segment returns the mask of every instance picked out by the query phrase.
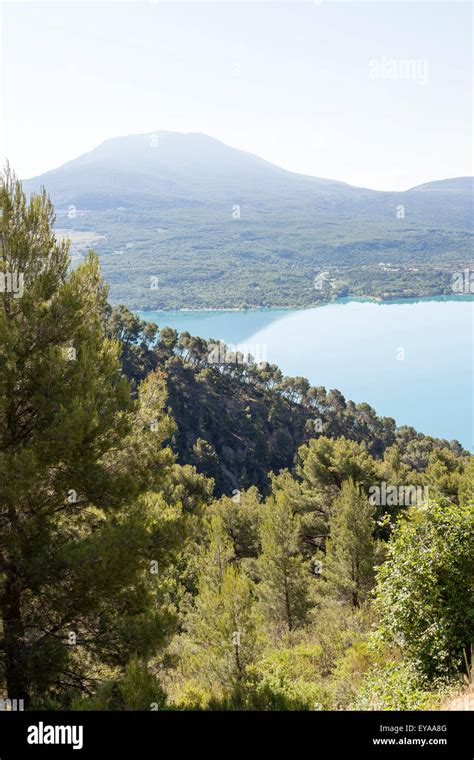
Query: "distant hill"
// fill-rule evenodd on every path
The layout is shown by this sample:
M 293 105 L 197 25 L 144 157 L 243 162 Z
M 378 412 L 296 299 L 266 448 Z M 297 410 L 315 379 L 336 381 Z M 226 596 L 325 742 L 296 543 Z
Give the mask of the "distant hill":
M 417 186 L 410 191 L 428 191 L 435 192 L 433 191 L 445 192 L 472 193 L 473 189 L 474 177 L 456 177 L 456 178 L 434 181 Z
M 451 272 L 468 263 L 471 243 L 472 178 L 466 177 L 430 182 L 404 192 L 380 192 L 335 181 L 293 173 L 201 133 L 158 132 L 108 139 L 97 148 L 41 176 L 24 181 L 25 190 L 32 193 L 44 185 L 56 205 L 59 231 L 70 236 L 77 261 L 91 242 L 100 255 L 103 271 L 111 286 L 111 298 L 134 307 L 154 308 L 264 306 L 305 306 L 339 295 L 371 295 L 384 298 L 405 295 L 428 295 L 449 289 Z M 314 277 L 325 271 L 321 287 L 314 287 Z
M 141 204 L 156 208 L 157 204 L 187 205 L 191 202 L 211 205 L 250 200 L 272 205 L 286 203 L 291 199 L 301 201 L 330 198 L 337 202 L 358 197 L 358 190 L 344 183 L 291 173 L 249 153 L 232 148 L 217 140 L 200 133 L 185 134 L 159 132 L 150 134 L 113 138 L 106 141 L 92 151 L 25 183 L 28 190 L 45 185 L 59 208 L 73 204 L 92 209 Z

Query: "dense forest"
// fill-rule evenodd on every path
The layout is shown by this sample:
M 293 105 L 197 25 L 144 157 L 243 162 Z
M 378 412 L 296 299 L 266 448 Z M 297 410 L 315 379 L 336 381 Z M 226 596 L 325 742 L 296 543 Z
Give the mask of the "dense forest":
M 443 295 L 462 297 L 473 293 L 468 281 L 458 288 L 453 276 L 472 266 L 472 176 L 430 182 L 403 192 L 383 192 L 352 186 L 341 182 L 289 172 L 245 151 L 237 150 L 205 134 L 160 132 L 111 138 L 84 155 L 25 183 L 30 192 L 46 186 L 56 206 L 58 234 L 70 237 L 75 264 L 83 261 L 91 242 L 100 258 L 101 270 L 110 288 L 110 302 L 134 309 L 202 309 L 307 308 L 345 297 L 367 297 L 384 300 Z
M 198 337 L 143 321 L 123 306 L 108 310 L 106 321 L 108 336 L 119 341 L 121 348 L 121 366 L 135 390 L 151 371 L 162 371 L 167 393 L 167 410 L 176 423 L 171 443 L 180 463 L 194 465 L 199 472 L 214 479 L 215 491 L 218 495 L 254 485 L 266 495 L 270 481 L 270 473 L 292 467 L 299 447 L 322 434 L 331 438 L 343 437 L 364 444 L 369 454 L 378 459 L 394 444 L 399 448 L 402 463 L 417 471 L 424 470 L 434 449 L 448 449 L 458 457 L 467 454 L 458 442 L 441 440 L 418 433 L 409 426 L 397 427 L 393 418 L 379 417 L 368 404 L 348 402 L 338 390 L 327 391 L 324 387 L 312 387 L 304 377 L 284 377 L 276 365 L 254 362 L 251 356 L 236 355 L 218 340 Z M 212 361 L 216 346 L 219 362 Z
M 71 271 L 68 242 L 55 237 L 53 207 L 45 192 L 27 199 L 14 175 L 8 169 L 0 188 L 0 678 L 3 699 L 23 699 L 27 708 L 91 710 L 356 710 L 438 709 L 471 680 L 471 646 L 474 626 L 472 533 L 474 498 L 474 459 L 456 442 L 439 441 L 376 415 L 369 405 L 347 402 L 338 391 L 311 386 L 305 378 L 285 378 L 277 367 L 234 354 L 212 341 L 143 322 L 124 307 L 111 308 L 95 254 Z
M 373 298 L 381 301 L 438 296 L 461 297 L 473 294 L 469 282 L 460 290 L 456 290 L 453 275 L 472 267 L 472 231 L 467 227 L 396 219 L 395 210 L 400 200 L 395 198 L 392 205 L 393 218 L 378 220 L 320 208 L 300 218 L 292 208 L 266 210 L 243 207 L 241 219 L 232 219 L 232 203 L 218 208 L 185 207 L 176 209 L 161 205 L 158 210 L 137 208 L 104 209 L 88 208 L 70 219 L 68 209 L 58 211 L 57 232 L 71 238 L 74 264 L 83 262 L 91 242 L 97 251 L 104 276 L 110 286 L 110 302 L 116 305 L 123 303 L 134 309 L 222 309 L 309 308 L 347 297 Z

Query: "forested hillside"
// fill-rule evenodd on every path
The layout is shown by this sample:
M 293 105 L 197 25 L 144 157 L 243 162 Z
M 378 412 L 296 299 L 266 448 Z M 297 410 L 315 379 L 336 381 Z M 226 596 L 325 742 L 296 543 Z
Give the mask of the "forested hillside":
M 445 441 L 426 436 L 409 427 L 398 427 L 392 418 L 378 417 L 369 404 L 348 402 L 338 390 L 312 387 L 304 377 L 285 377 L 276 365 L 254 363 L 252 357 L 232 354 L 224 345 L 220 347 L 220 364 L 211 363 L 213 349 L 220 341 L 176 333 L 175 329 L 144 322 L 123 306 L 109 311 L 107 318 L 108 335 L 120 341 L 122 367 L 135 388 L 153 370 L 162 369 L 166 381 L 168 410 L 177 424 L 172 439 L 172 446 L 181 463 L 195 465 L 198 471 L 215 480 L 215 491 L 219 494 L 255 484 L 263 493 L 268 489 L 270 472 L 292 467 L 299 446 L 318 436 L 343 437 L 363 444 L 372 456 L 379 459 L 390 446 L 397 444 L 403 463 L 418 471 L 426 468 L 430 454 L 436 449 L 448 449 L 457 455 L 466 454 L 457 441 Z
M 376 415 L 368 405 L 348 402 L 337 391 L 310 387 L 305 378 L 284 378 L 275 366 L 257 365 L 220 347 L 217 360 L 214 342 L 141 322 L 125 309 L 111 309 L 95 254 L 71 273 L 68 244 L 55 238 L 53 208 L 45 192 L 28 200 L 9 170 L 0 187 L 0 617 L 0 686 L 4 698 L 24 700 L 27 708 L 126 710 L 310 710 L 437 709 L 472 677 L 470 653 L 474 623 L 472 588 L 474 460 L 456 443 L 431 439 Z
M 293 173 L 203 134 L 160 132 L 108 139 L 92 151 L 25 183 L 27 191 L 38 191 L 43 184 L 51 194 L 57 210 L 57 234 L 71 237 L 75 264 L 82 260 L 91 241 L 100 257 L 101 269 L 110 287 L 111 302 L 137 309 L 307 307 L 348 295 L 386 299 L 453 294 L 453 274 L 469 266 L 472 259 L 472 177 L 460 177 L 426 184 L 401 192 L 384 192 L 351 186 L 342 182 Z

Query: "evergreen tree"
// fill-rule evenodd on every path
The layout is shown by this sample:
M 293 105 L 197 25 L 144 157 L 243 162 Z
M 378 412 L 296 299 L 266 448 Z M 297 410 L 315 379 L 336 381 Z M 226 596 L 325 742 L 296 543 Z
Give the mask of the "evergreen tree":
M 254 585 L 232 562 L 234 555 L 233 548 L 224 528 L 221 517 L 217 515 L 211 519 L 209 531 L 209 545 L 202 555 L 199 567 L 198 592 L 185 623 L 186 633 L 183 639 L 184 649 L 183 663 L 185 668 L 203 685 L 211 689 L 218 687 L 220 695 L 233 693 L 243 687 L 248 666 L 254 662 L 258 646 L 258 637 Z
M 354 607 L 358 607 L 366 598 L 373 584 L 375 553 L 375 542 L 373 536 L 375 527 L 374 516 L 374 509 L 363 492 L 350 479 L 342 484 L 340 496 L 334 502 L 330 519 L 330 537 L 326 544 L 326 554 L 323 566 L 323 577 L 325 581 L 325 592 L 342 601 L 350 603 Z
M 453 501 L 457 500 L 460 481 L 462 477 L 465 467 L 469 461 L 468 458 L 457 456 L 447 448 L 437 448 L 430 453 L 428 460 L 428 465 L 423 475 L 423 479 L 427 486 L 430 498 L 446 497 Z
M 147 323 L 128 310 L 125 306 L 122 305 L 114 309 L 107 307 L 106 322 L 108 337 L 119 341 L 121 350 L 120 360 L 124 373 L 128 379 L 132 380 L 134 386 L 145 378 L 149 372 L 156 368 L 158 360 L 151 347 L 157 340 L 158 327 L 152 323 Z
M 165 393 L 161 376 L 152 374 L 141 387 L 139 400 L 132 401 L 129 384 L 121 375 L 118 343 L 105 335 L 106 291 L 100 277 L 96 258 L 91 254 L 84 266 L 69 274 L 68 243 L 58 243 L 53 232 L 54 212 L 46 194 L 32 196 L 29 204 L 13 174 L 8 169 L 0 187 L 0 276 L 7 285 L 22 282 L 22 292 L 5 286 L 0 293 L 0 599 L 4 682 L 8 696 L 41 705 L 44 700 L 63 698 L 69 689 L 90 690 L 103 667 L 115 668 L 125 665 L 133 651 L 146 657 L 167 637 L 174 615 L 159 603 L 159 574 L 150 574 L 150 561 L 157 560 L 162 571 L 173 549 L 160 539 L 159 530 L 167 506 L 156 495 L 141 496 L 159 485 L 172 458 L 161 444 L 171 431 L 171 423 L 163 412 Z
M 258 588 L 261 609 L 264 617 L 276 630 L 291 633 L 305 622 L 310 603 L 309 590 L 309 573 L 298 550 L 300 527 L 299 517 L 293 514 L 283 492 L 277 492 L 275 496 L 269 499 L 264 508 L 260 531 L 262 552 L 258 562 L 260 577 Z
M 467 458 L 464 471 L 459 483 L 459 503 L 463 506 L 474 503 L 474 456 Z
M 300 516 L 300 550 L 304 558 L 309 561 L 313 558 L 315 551 L 321 549 L 324 545 L 329 531 L 328 518 L 329 505 L 326 496 L 321 489 L 310 486 L 307 481 L 294 478 L 288 470 L 282 470 L 277 475 L 271 474 L 272 492 L 275 496 L 278 492 L 282 492 L 286 501 L 290 506 L 293 513 Z
M 225 530 L 232 542 L 235 553 L 237 559 L 257 557 L 259 552 L 259 527 L 261 504 L 258 489 L 254 486 L 245 491 L 236 490 L 232 497 L 223 496 L 212 504 L 211 511 L 221 516 Z
M 308 445 L 301 446 L 298 452 L 299 464 L 297 468 L 297 473 L 308 486 L 318 489 L 325 493 L 330 501 L 338 494 L 345 480 L 350 479 L 365 485 L 374 482 L 377 470 L 376 461 L 368 453 L 365 445 L 343 437 L 333 438 L 322 436 L 317 439 L 312 439 Z

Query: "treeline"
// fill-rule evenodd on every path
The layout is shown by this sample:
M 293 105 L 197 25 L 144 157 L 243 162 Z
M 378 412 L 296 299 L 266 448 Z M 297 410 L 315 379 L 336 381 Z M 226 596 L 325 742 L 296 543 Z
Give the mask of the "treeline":
M 212 362 L 218 340 L 194 337 L 165 326 L 161 330 L 154 323 L 147 323 L 122 306 L 107 311 L 107 334 L 120 342 L 122 366 L 125 374 L 135 388 L 152 371 L 161 369 L 165 376 L 168 410 L 177 424 L 171 443 L 181 463 L 195 465 L 198 471 L 214 479 L 217 495 L 254 485 L 266 494 L 270 482 L 269 473 L 292 467 L 299 446 L 317 436 L 344 437 L 364 444 L 371 455 L 380 459 L 388 447 L 395 445 L 400 449 L 402 462 L 419 471 L 425 470 L 433 450 L 447 449 L 457 455 L 467 455 L 457 441 L 445 441 L 424 435 L 407 426 L 397 427 L 394 418 L 378 417 L 369 404 L 347 401 L 339 391 L 312 386 L 304 377 L 285 377 L 276 365 L 254 362 L 251 357 L 234 354 L 224 346 L 218 353 L 219 363 Z
M 0 292 L 0 689 L 3 700 L 23 700 L 26 708 L 130 710 L 245 709 L 277 710 L 435 708 L 470 675 L 469 647 L 473 632 L 472 555 L 473 460 L 457 445 L 431 439 L 377 417 L 368 405 L 347 403 L 338 392 L 311 387 L 304 378 L 283 378 L 276 367 L 230 360 L 209 365 L 209 342 L 141 322 L 124 309 L 111 310 L 94 255 L 71 274 L 67 243 L 58 243 L 53 232 L 54 213 L 46 193 L 27 200 L 14 176 L 8 170 L 0 188 L 0 273 L 22 276 L 22 297 L 5 287 Z

